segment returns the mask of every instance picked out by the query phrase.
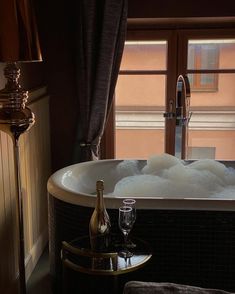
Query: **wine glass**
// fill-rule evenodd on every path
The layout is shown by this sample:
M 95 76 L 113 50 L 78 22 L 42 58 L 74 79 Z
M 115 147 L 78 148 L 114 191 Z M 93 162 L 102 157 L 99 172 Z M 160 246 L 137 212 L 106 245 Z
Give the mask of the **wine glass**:
M 136 210 L 135 203 L 136 205 L 136 200 L 131 198 L 126 198 L 128 199 L 124 199 L 123 202 L 124 206 L 127 206 L 132 208 L 133 220 L 133 226 L 136 220 Z M 136 247 L 136 243 L 135 245 L 130 239 L 128 240 L 127 241 L 127 247 L 130 248 L 134 248 Z
M 119 254 L 121 257 L 128 258 L 134 255 L 130 252 L 127 247 L 127 242 L 128 236 L 133 226 L 133 219 L 134 221 L 133 215 L 132 208 L 127 206 L 123 206 L 119 208 L 119 227 L 122 232 L 124 236 L 124 248 Z
M 124 206 L 127 206 L 132 208 L 133 218 L 133 222 L 135 222 L 136 218 L 136 210 L 135 203 L 136 205 L 136 200 L 131 198 L 126 198 L 128 199 L 124 199 L 123 202 Z

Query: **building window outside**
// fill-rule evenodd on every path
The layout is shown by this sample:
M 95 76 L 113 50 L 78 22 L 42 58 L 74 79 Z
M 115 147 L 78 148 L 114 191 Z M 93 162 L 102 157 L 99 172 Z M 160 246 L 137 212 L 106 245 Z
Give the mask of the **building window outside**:
M 202 69 L 208 69 L 212 70 L 214 69 L 218 69 L 219 59 L 219 48 L 218 44 L 206 44 L 208 43 L 201 44 L 193 43 L 191 42 L 188 47 L 188 64 L 189 68 Z M 214 73 L 209 74 L 189 75 L 190 84 L 191 88 L 191 91 L 218 91 L 218 75 Z
M 147 159 L 150 155 L 163 153 L 165 144 L 167 131 L 163 115 L 166 105 L 176 89 L 170 85 L 174 80 L 172 73 L 175 69 L 169 60 L 169 39 L 134 40 L 126 43 L 121 69 L 115 93 L 116 99 L 115 113 L 116 123 L 115 133 L 116 145 L 116 158 L 130 158 Z M 187 40 L 187 56 L 182 56 L 182 60 L 186 60 L 186 64 L 180 67 L 185 68 L 184 73 L 188 75 L 192 92 L 191 99 L 191 110 L 193 114 L 189 126 L 189 150 L 195 150 L 189 153 L 192 157 L 200 154 L 200 158 L 214 157 L 218 159 L 234 160 L 235 136 L 235 39 L 223 37 L 211 38 L 209 33 L 207 38 L 200 39 L 200 35 L 190 36 Z M 174 60 L 175 56 L 181 56 L 179 52 L 170 60 Z M 213 150 L 209 157 L 207 150 Z M 183 62 L 178 59 L 177 64 Z M 174 54 L 174 49 L 170 52 Z M 177 69 L 174 74 L 178 74 Z M 173 90 L 168 91 L 169 87 Z

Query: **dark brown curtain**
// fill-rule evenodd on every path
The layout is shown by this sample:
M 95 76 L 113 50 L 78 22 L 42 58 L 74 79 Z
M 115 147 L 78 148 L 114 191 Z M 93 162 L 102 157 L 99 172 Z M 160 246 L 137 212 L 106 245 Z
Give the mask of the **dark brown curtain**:
M 106 121 L 112 102 L 123 50 L 125 38 L 127 17 L 127 0 L 80 0 L 77 5 L 79 14 L 77 18 L 77 45 L 76 49 L 77 59 L 76 72 L 77 80 L 77 93 L 79 104 L 79 117 L 74 154 L 74 162 L 86 161 L 99 159 L 100 140 L 103 134 Z

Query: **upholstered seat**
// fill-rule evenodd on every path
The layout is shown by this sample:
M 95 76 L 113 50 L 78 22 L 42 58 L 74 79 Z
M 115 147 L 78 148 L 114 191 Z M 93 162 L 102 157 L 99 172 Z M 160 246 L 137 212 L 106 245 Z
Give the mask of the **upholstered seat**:
M 123 294 L 232 294 L 231 292 L 227 292 L 223 290 L 215 289 L 209 289 L 198 287 L 193 286 L 185 285 L 170 283 L 164 283 L 148 282 L 134 281 L 130 281 L 125 284 Z

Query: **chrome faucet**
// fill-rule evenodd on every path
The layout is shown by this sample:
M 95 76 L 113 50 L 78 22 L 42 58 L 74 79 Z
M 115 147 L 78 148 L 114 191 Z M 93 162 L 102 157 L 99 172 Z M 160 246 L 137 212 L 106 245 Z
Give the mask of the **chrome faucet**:
M 174 139 L 174 155 L 181 159 L 187 159 L 188 139 L 188 124 L 190 120 L 192 113 L 189 112 L 190 102 L 190 85 L 187 76 L 179 75 L 176 82 L 176 91 L 175 100 L 170 100 L 169 112 L 164 113 L 164 118 L 174 120 L 174 125 L 175 129 L 174 130 L 175 134 Z

